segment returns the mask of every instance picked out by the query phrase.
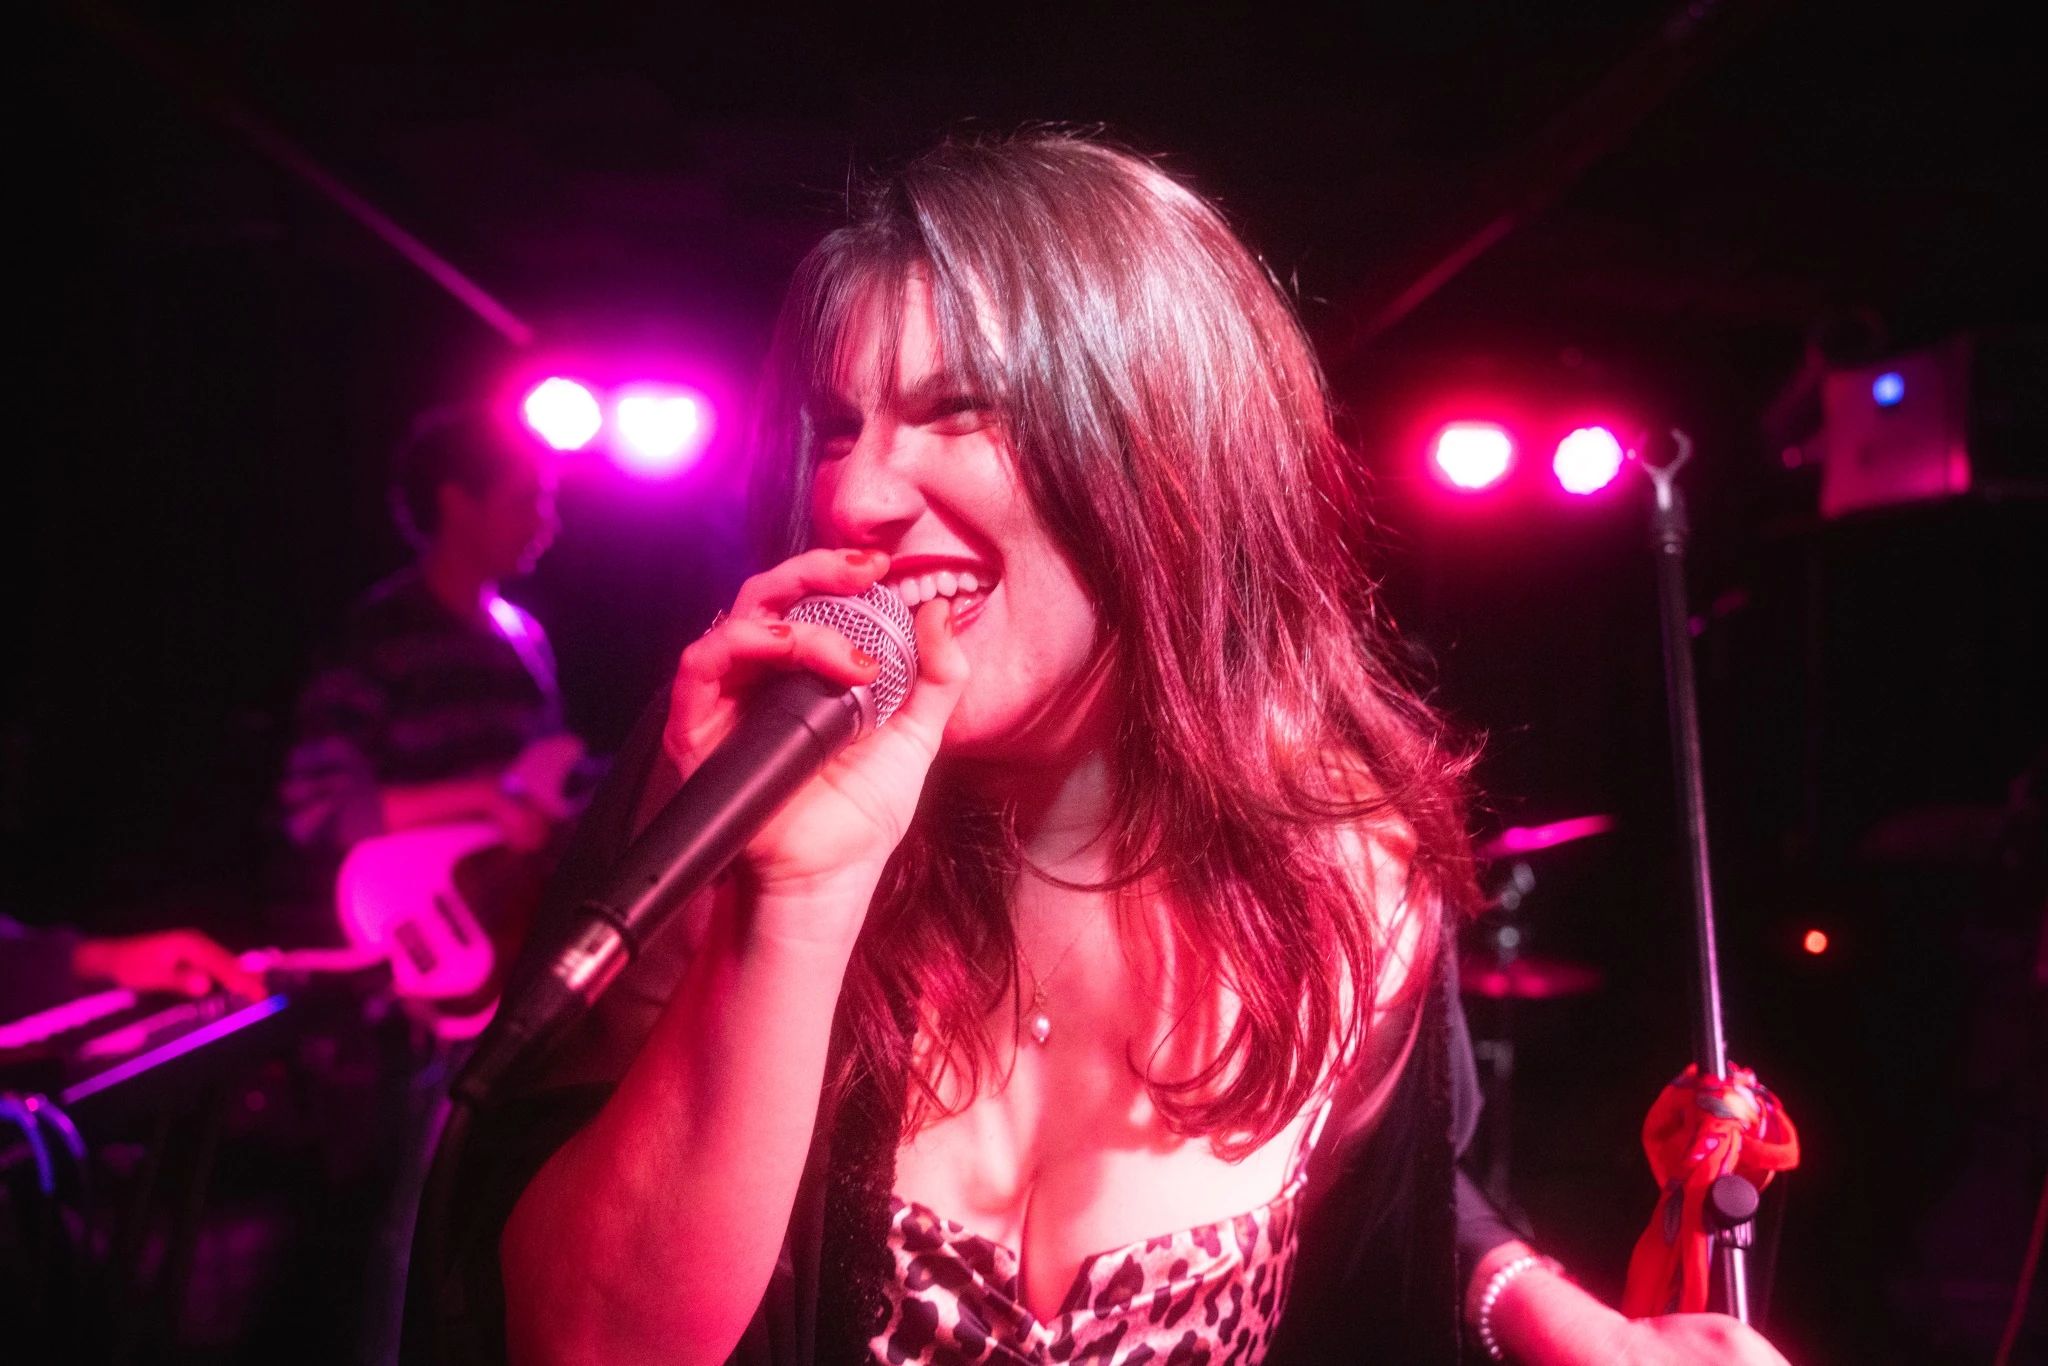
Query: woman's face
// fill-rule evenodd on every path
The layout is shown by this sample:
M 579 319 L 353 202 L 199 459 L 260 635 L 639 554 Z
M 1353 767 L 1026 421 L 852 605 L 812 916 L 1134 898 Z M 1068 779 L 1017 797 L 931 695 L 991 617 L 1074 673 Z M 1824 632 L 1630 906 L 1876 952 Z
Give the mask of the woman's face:
M 884 550 L 893 558 L 887 578 L 914 610 L 936 595 L 952 598 L 954 627 L 973 672 L 945 733 L 947 752 L 966 757 L 1001 759 L 1050 758 L 1066 749 L 1101 711 L 1097 615 L 1067 556 L 1047 533 L 1022 486 L 1009 442 L 997 421 L 995 396 L 979 393 L 943 356 L 928 281 L 914 273 L 905 286 L 894 375 L 881 373 L 890 350 L 883 332 L 885 311 L 871 303 L 856 314 L 832 389 L 811 399 L 819 450 L 811 504 L 812 540 L 817 545 Z

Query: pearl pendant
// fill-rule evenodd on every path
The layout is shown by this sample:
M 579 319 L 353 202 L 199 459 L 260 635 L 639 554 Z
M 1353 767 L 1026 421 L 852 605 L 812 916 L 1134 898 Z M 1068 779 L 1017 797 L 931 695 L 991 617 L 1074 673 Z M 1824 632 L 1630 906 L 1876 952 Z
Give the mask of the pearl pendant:
M 1052 1027 L 1049 1017 L 1041 1011 L 1033 1015 L 1028 1022 L 1028 1032 L 1035 1043 L 1043 1047 L 1047 1043 Z

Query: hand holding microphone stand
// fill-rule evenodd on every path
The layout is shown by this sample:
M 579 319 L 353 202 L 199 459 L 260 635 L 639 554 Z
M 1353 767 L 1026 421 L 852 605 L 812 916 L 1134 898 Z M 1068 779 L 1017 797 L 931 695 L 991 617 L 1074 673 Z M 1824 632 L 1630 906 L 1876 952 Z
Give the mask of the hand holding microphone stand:
M 1665 1191 L 1631 1261 L 1622 1311 L 1634 1316 L 1716 1307 L 1746 1324 L 1750 1318 L 1747 1253 L 1761 1188 L 1773 1173 L 1798 1164 L 1797 1135 L 1781 1106 L 1747 1069 L 1730 1067 L 1725 1038 L 1707 830 L 1702 754 L 1686 586 L 1687 516 L 1677 477 L 1694 453 L 1691 437 L 1673 428 L 1674 455 L 1661 464 L 1635 456 L 1653 486 L 1652 525 L 1669 724 L 1679 805 L 1685 838 L 1695 933 L 1694 1064 L 1659 1097 L 1645 1126 L 1645 1146 Z

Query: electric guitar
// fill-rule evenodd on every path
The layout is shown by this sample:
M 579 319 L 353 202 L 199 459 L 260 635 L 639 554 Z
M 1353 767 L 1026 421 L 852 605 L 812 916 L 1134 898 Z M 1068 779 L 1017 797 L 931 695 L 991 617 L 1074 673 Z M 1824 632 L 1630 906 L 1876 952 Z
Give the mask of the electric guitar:
M 347 854 L 336 881 L 335 904 L 340 925 L 351 946 L 389 959 L 394 994 L 416 1006 L 438 1036 L 453 1042 L 478 1035 L 494 1014 L 502 971 L 523 941 L 554 859 L 553 848 L 529 854 L 507 848 L 503 830 L 493 821 L 469 820 L 400 830 L 361 841 Z M 505 771 L 503 786 L 563 828 L 575 819 L 594 784 L 595 768 L 580 740 L 567 734 L 536 741 Z

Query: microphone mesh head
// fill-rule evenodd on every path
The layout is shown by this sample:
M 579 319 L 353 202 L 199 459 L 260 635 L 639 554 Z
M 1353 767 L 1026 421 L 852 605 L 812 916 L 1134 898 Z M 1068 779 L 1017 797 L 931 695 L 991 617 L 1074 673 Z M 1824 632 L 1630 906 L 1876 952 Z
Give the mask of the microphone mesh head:
M 887 721 L 906 699 L 917 671 L 917 656 L 911 611 L 894 590 L 878 583 L 856 597 L 818 595 L 801 599 L 785 613 L 786 620 L 824 625 L 838 632 L 879 663 L 878 675 L 868 687 L 873 703 L 875 725 Z

